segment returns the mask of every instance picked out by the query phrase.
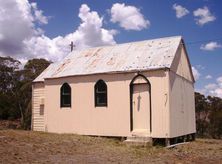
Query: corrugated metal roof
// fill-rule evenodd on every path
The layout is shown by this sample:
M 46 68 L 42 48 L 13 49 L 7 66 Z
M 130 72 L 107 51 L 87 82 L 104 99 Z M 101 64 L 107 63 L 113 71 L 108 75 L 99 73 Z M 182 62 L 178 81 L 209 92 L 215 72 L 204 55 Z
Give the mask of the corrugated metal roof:
M 86 75 L 99 73 L 118 72 L 138 71 L 149 70 L 164 68 L 170 68 L 178 47 L 182 38 L 181 36 L 174 36 L 176 37 L 171 37 L 155 39 L 129 43 L 119 44 L 111 46 L 107 46 L 91 48 L 83 50 L 76 50 L 72 52 L 66 57 L 62 61 L 55 63 L 51 64 L 47 69 L 34 80 L 34 82 L 42 81 L 46 78 L 54 78 L 70 76 L 81 75 Z

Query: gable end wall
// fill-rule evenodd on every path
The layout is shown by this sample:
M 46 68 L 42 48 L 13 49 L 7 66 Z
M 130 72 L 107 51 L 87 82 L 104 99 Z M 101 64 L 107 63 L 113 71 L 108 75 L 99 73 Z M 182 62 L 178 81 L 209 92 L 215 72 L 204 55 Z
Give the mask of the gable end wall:
M 192 71 L 189 60 L 185 47 L 182 42 L 181 43 L 178 48 L 174 59 L 171 66 L 170 70 L 174 72 L 178 75 L 190 81 L 190 82 L 194 82 L 194 80 L 193 76 Z
M 196 131 L 195 110 L 194 89 L 194 82 L 192 72 L 187 54 L 183 44 L 181 44 L 178 49 L 174 60 L 170 70 L 169 71 L 169 82 L 170 104 L 170 138 L 176 137 L 188 134 L 195 133 Z

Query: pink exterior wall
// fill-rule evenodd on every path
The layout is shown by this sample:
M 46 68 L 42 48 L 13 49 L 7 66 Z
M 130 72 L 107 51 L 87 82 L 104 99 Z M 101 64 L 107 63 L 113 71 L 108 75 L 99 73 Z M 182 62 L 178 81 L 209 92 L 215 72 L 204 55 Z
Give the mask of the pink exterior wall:
M 194 92 L 194 88 L 193 83 L 183 78 L 172 72 L 170 72 L 170 114 L 170 138 L 179 136 L 187 134 L 196 133 L 195 116 L 195 111 Z
M 87 76 L 79 76 L 45 80 L 45 110 L 44 121 L 45 131 L 60 133 L 74 133 L 86 135 L 116 136 L 131 136 L 130 125 L 130 82 L 136 75 L 136 73 L 123 73 L 121 74 L 102 74 Z M 169 111 L 168 83 L 168 77 L 164 70 L 156 70 L 143 73 L 151 83 L 152 123 L 152 130 L 151 137 L 158 138 L 158 137 L 165 138 L 169 135 Z M 102 79 L 106 82 L 108 90 L 108 107 L 95 107 L 94 100 L 94 86 L 97 80 Z M 60 108 L 60 87 L 65 82 L 69 83 L 72 89 L 72 104 L 71 108 Z
M 170 110 L 169 114 L 170 120 L 170 138 L 171 138 L 188 134 L 195 133 L 196 133 L 195 107 L 194 94 L 194 85 L 191 67 L 190 69 L 188 58 L 184 47 L 181 43 L 180 47 L 179 47 L 170 71 L 169 74 L 169 90 L 170 104 L 169 108 Z

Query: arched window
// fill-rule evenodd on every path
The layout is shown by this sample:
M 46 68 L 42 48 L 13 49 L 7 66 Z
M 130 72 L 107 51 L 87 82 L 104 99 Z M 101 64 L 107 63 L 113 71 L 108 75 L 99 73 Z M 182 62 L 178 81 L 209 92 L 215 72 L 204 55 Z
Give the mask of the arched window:
M 102 80 L 99 80 L 95 85 L 94 89 L 95 97 L 95 106 L 107 106 L 107 87 L 106 83 Z
M 71 88 L 68 83 L 64 83 L 61 88 L 60 91 L 60 106 L 63 107 L 71 107 Z

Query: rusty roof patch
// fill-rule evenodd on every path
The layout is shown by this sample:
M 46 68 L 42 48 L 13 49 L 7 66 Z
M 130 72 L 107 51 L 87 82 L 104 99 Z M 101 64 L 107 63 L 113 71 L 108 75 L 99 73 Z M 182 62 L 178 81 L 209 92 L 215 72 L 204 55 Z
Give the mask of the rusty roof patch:
M 137 42 L 119 44 L 111 46 L 107 46 L 91 48 L 83 50 L 77 50 L 73 51 L 66 57 L 62 61 L 55 63 L 51 64 L 47 69 L 34 80 L 34 82 L 40 81 L 44 81 L 45 78 L 55 78 L 68 76 L 83 75 L 103 73 L 114 72 L 121 72 L 141 70 L 150 70 L 164 68 L 169 68 L 171 65 L 176 53 L 176 51 L 181 41 L 182 37 L 180 36 L 174 36 L 176 37 L 171 37 L 148 40 Z
M 66 59 L 56 70 L 52 75 L 53 76 L 54 76 L 59 73 L 62 72 L 71 61 L 71 59 Z

